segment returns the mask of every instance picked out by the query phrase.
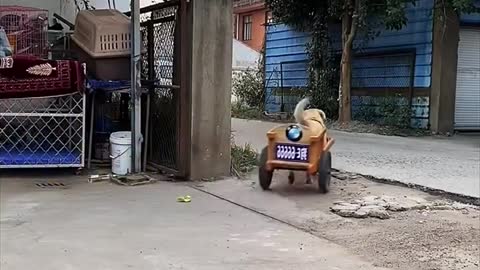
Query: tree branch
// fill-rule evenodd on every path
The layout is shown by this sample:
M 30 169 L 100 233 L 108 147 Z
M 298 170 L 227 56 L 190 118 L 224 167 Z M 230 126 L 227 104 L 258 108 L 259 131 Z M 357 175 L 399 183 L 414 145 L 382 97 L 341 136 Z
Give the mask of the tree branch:
M 354 38 L 355 38 L 358 27 L 358 21 L 360 9 L 360 2 L 363 0 L 355 0 L 355 8 L 353 12 L 352 18 L 350 31 L 349 33 L 345 44 L 348 44 L 349 47 L 353 42 Z

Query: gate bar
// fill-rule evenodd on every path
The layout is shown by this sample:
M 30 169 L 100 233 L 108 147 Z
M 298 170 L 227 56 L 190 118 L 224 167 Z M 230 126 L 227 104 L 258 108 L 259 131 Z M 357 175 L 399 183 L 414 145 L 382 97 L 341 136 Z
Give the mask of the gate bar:
M 137 173 L 141 171 L 141 117 L 141 92 L 140 53 L 141 38 L 140 27 L 140 0 L 131 0 L 131 7 L 132 12 L 131 17 L 131 37 L 132 35 L 131 44 L 131 100 L 132 104 L 131 121 L 131 134 L 132 138 L 131 140 L 132 158 L 132 172 Z

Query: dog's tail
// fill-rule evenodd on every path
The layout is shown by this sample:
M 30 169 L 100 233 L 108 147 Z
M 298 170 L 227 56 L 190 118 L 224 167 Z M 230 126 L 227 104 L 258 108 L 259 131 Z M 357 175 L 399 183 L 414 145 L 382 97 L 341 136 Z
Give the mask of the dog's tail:
M 309 100 L 308 98 L 304 98 L 296 105 L 294 113 L 294 117 L 296 122 L 299 123 L 304 123 L 303 114 L 305 107 L 309 104 Z
M 328 120 L 327 119 L 325 114 L 322 110 L 318 109 L 319 113 L 321 116 L 323 120 L 324 121 Z

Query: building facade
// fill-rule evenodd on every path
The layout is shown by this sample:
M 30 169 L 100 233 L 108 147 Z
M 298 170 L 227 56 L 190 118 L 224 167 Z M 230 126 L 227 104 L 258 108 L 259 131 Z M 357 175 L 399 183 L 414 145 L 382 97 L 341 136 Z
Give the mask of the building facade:
M 264 0 L 235 0 L 234 3 L 233 14 L 234 38 L 242 42 L 258 52 L 262 50 L 265 39 L 265 27 L 269 17 L 269 13 Z
M 360 37 L 353 44 L 357 48 L 352 67 L 352 115 L 364 112 L 366 107 L 378 106 L 377 98 L 392 94 L 399 97 L 398 103 L 408 104 L 412 112 L 411 125 L 418 128 L 428 128 L 435 132 L 444 133 L 460 130 L 480 130 L 480 14 L 473 14 L 457 16 L 453 11 L 448 12 L 446 20 L 443 14 L 435 14 L 434 0 L 417 0 L 417 4 L 408 7 L 406 12 L 408 20 L 407 25 L 398 31 L 388 31 L 381 28 L 381 34 L 373 40 L 366 40 Z M 282 24 L 272 24 L 267 26 L 265 59 L 266 63 L 266 108 L 270 113 L 294 106 L 298 95 L 294 93 L 288 96 L 287 88 L 304 88 L 308 82 L 306 44 L 310 39 L 308 33 L 297 32 Z M 334 39 L 332 53 L 340 53 L 340 38 Z M 332 36 L 340 35 L 340 25 L 331 25 Z M 280 87 L 284 91 L 275 91 Z M 480 5 L 480 1 L 475 0 L 476 4 Z

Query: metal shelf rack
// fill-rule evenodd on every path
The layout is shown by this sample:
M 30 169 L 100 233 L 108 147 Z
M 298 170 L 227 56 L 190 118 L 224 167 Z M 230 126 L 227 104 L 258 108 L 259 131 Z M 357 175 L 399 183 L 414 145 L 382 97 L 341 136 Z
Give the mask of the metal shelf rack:
M 66 167 L 79 168 L 84 167 L 85 140 L 86 102 L 85 94 L 75 93 L 66 95 L 35 98 L 0 99 L 0 168 L 27 168 Z

